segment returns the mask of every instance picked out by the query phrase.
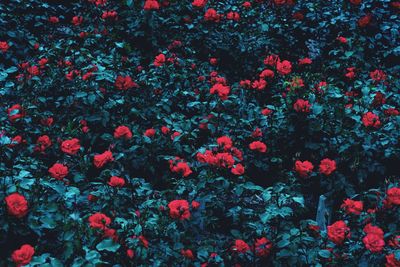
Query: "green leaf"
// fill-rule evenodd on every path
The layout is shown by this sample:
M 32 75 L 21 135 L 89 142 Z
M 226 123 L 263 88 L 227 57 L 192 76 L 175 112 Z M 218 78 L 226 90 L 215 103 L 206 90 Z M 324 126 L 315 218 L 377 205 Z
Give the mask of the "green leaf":
M 116 243 L 111 239 L 105 239 L 96 246 L 96 249 L 100 251 L 106 250 L 111 252 L 115 252 L 119 249 L 120 245 L 121 244 Z

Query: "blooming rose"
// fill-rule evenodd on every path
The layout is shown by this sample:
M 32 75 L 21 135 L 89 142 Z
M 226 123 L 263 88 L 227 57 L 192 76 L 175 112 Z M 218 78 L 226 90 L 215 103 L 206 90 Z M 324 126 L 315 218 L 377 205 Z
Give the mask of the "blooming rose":
M 267 151 L 267 147 L 263 142 L 259 141 L 255 141 L 249 144 L 249 148 L 252 150 L 255 150 L 259 152 L 264 153 Z
M 215 9 L 211 8 L 207 10 L 204 16 L 205 21 L 209 21 L 218 22 L 220 21 L 221 15 L 217 13 L 217 11 Z
M 177 173 L 181 173 L 183 177 L 186 177 L 193 173 L 188 164 L 188 163 L 181 161 L 177 162 L 173 160 L 171 160 L 169 161 L 170 165 L 170 170 L 173 172 Z
M 245 253 L 250 250 L 250 246 L 244 241 L 240 239 L 236 240 L 235 241 L 235 242 L 232 248 L 232 250 L 237 252 L 240 253 Z
M 268 256 L 271 250 L 272 246 L 272 245 L 271 241 L 264 237 L 258 239 L 257 238 L 254 246 L 256 255 L 260 257 L 264 257 Z
M 390 204 L 399 205 L 400 205 L 400 188 L 394 187 L 389 189 L 388 189 L 386 193 L 387 193 L 387 199 Z
M 194 257 L 193 252 L 189 249 L 186 250 L 182 249 L 181 250 L 181 255 L 186 258 L 190 259 L 194 259 Z
M 105 230 L 107 226 L 111 223 L 111 219 L 104 214 L 102 213 L 94 213 L 96 214 L 92 214 L 88 219 L 90 224 L 90 227 L 94 229 L 98 229 Z
M 360 214 L 363 210 L 363 202 L 361 201 L 355 201 L 350 199 L 346 199 L 341 206 L 341 208 L 345 209 L 346 213 L 351 214 L 360 215 Z
M 193 7 L 200 8 L 204 8 L 207 3 L 208 0 L 193 0 L 192 5 Z
M 220 146 L 226 150 L 230 149 L 231 148 L 232 148 L 233 143 L 231 139 L 227 136 L 224 136 L 217 138 L 217 142 L 219 146 Z
M 192 208 L 194 209 L 198 209 L 200 207 L 200 203 L 196 201 L 193 200 L 191 203 Z
M 226 86 L 220 83 L 217 83 L 211 87 L 210 90 L 210 94 L 218 94 L 221 100 L 225 100 L 227 99 L 230 92 L 230 87 L 228 86 Z
M 379 128 L 381 125 L 381 123 L 378 116 L 375 114 L 371 112 L 368 112 L 364 114 L 362 118 L 362 123 L 363 123 L 365 127 Z
M 114 138 L 123 138 L 128 139 L 132 138 L 132 133 L 130 129 L 126 126 L 119 126 L 115 129 L 114 134 Z
M 375 69 L 377 70 L 375 70 L 371 72 L 370 73 L 370 78 L 375 81 L 378 82 L 386 80 L 386 74 L 381 70 Z
M 9 49 L 9 46 L 7 42 L 3 41 L 1 41 L 0 44 L 0 51 L 4 53 L 8 51 L 7 50 Z
M 191 215 L 189 209 L 189 204 L 187 200 L 172 200 L 168 205 L 168 206 L 170 210 L 170 214 L 171 218 L 183 220 L 190 218 Z
M 83 17 L 81 16 L 74 16 L 71 21 L 72 24 L 76 26 L 80 25 L 83 21 Z
M 231 172 L 232 174 L 237 175 L 241 175 L 243 174 L 245 170 L 242 164 L 238 163 L 240 164 L 236 164 L 235 167 L 232 167 Z
M 327 231 L 328 237 L 331 241 L 338 245 L 340 245 L 343 243 L 344 239 L 350 237 L 350 229 L 346 224 L 344 221 L 338 221 L 327 227 Z
M 51 177 L 56 178 L 54 179 L 60 180 L 64 179 L 68 174 L 68 167 L 64 165 L 59 163 L 55 163 L 52 167 L 50 167 L 48 171 L 49 171 Z
M 29 244 L 25 244 L 21 246 L 20 249 L 15 250 L 12 254 L 11 257 L 13 261 L 16 265 L 18 267 L 23 266 L 29 264 L 35 252 L 34 248 L 30 245 Z
M 130 76 L 118 76 L 116 79 L 115 83 L 115 87 L 119 90 L 123 90 L 123 91 L 139 86 L 134 82 Z
M 165 63 L 166 59 L 165 55 L 161 53 L 162 54 L 157 55 L 154 60 L 153 64 L 157 67 L 159 67 L 163 65 Z
M 63 141 L 61 145 L 61 150 L 65 153 L 71 155 L 75 155 L 80 149 L 80 143 L 79 139 L 75 138 L 72 139 Z
M 294 110 L 297 112 L 305 113 L 309 113 L 310 111 L 311 105 L 308 100 L 298 99 L 297 99 L 295 103 L 293 105 Z
M 326 158 L 322 160 L 321 161 L 319 167 L 319 172 L 327 176 L 329 175 L 336 170 L 336 162 L 333 160 Z
M 145 10 L 158 10 L 160 8 L 159 4 L 157 0 L 146 0 L 143 8 Z
M 277 63 L 276 67 L 279 74 L 284 75 L 286 75 L 292 72 L 291 71 L 292 66 L 290 62 L 286 60 L 280 61 L 280 59 Z
M 124 186 L 125 184 L 125 180 L 123 178 L 115 176 L 112 176 L 109 181 L 108 184 L 109 185 L 113 187 L 120 187 L 120 188 Z
M 395 255 L 393 253 L 385 256 L 386 258 L 386 262 L 385 267 L 399 267 L 400 265 L 400 261 L 396 259 Z
M 384 237 L 384 233 L 382 229 L 376 226 L 370 225 L 372 224 L 367 224 L 364 228 L 363 230 L 367 235 L 363 238 L 363 242 L 367 249 L 374 253 L 382 251 L 383 247 L 385 246 Z
M 13 216 L 20 218 L 24 217 L 28 212 L 28 203 L 24 196 L 16 192 L 5 197 L 5 201 L 7 206 L 8 213 Z
M 314 167 L 312 163 L 308 161 L 304 161 L 302 162 L 298 160 L 295 163 L 295 170 L 300 176 L 304 178 L 308 176 L 313 170 Z
M 149 129 L 147 129 L 144 134 L 147 138 L 148 136 L 149 138 L 154 136 L 156 132 L 155 129 L 151 128 Z
M 36 143 L 37 145 L 35 149 L 36 150 L 42 152 L 52 145 L 52 143 L 49 137 L 50 136 L 44 135 L 38 138 Z
M 93 164 L 98 168 L 104 167 L 103 166 L 109 162 L 113 161 L 114 159 L 111 151 L 108 150 L 102 153 L 103 154 L 98 154 L 94 156 Z
M 361 27 L 365 27 L 370 23 L 372 19 L 372 15 L 370 14 L 368 14 L 362 17 L 358 20 L 358 26 Z

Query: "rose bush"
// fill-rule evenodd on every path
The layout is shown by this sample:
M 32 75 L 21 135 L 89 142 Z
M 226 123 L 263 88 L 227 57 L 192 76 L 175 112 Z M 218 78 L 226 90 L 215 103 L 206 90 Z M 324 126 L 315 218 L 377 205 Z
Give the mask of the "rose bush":
M 400 187 L 399 183 L 400 161 L 399 26 L 398 22 L 400 2 L 392 0 L 349 0 L 317 1 L 269 0 L 238 1 L 96 0 L 71 1 L 12 0 L 0 4 L 0 180 L 0 266 L 341 266 L 400 266 Z

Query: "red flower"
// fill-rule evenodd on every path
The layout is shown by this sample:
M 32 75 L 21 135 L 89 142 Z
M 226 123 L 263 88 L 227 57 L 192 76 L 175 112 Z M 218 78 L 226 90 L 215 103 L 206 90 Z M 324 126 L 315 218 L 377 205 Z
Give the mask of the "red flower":
M 400 205 L 400 188 L 394 187 L 389 189 L 388 189 L 386 193 L 387 195 L 387 199 L 390 204 L 399 205 Z
M 393 108 L 389 108 L 385 110 L 384 111 L 385 115 L 388 116 L 396 116 L 400 115 L 400 113 L 397 109 Z
M 7 206 L 8 213 L 13 216 L 20 218 L 24 217 L 28 212 L 28 203 L 24 196 L 16 192 L 5 197 L 5 201 Z
M 245 253 L 250 250 L 250 246 L 244 241 L 240 239 L 236 240 L 235 239 L 234 247 L 233 245 L 232 250 L 237 252 L 240 253 Z
M 114 138 L 123 138 L 128 139 L 132 138 L 132 133 L 130 129 L 126 126 L 119 126 L 115 129 L 114 134 Z
M 4 53 L 8 51 L 7 50 L 9 49 L 9 46 L 7 42 L 3 41 L 1 41 L 0 44 L 0 51 Z
M 104 11 L 101 17 L 106 20 L 106 19 L 110 19 L 117 20 L 118 13 L 115 11 Z
M 327 176 L 329 175 L 336 170 L 336 162 L 333 160 L 326 158 L 322 160 L 321 161 L 319 167 L 319 172 Z
M 18 249 L 13 252 L 11 257 L 13 261 L 16 265 L 16 267 L 24 266 L 30 263 L 31 259 L 35 252 L 34 248 L 30 245 L 28 244 L 24 244 Z
M 161 53 L 162 54 L 157 55 L 154 60 L 153 64 L 157 67 L 159 67 L 163 65 L 165 63 L 166 59 L 165 55 Z
M 338 245 L 341 245 L 343 242 L 345 238 L 349 238 L 350 236 L 350 229 L 346 224 L 344 221 L 338 221 L 333 224 L 327 227 L 327 234 L 329 239 L 333 242 Z
M 63 180 L 68 174 L 68 167 L 64 165 L 59 163 L 55 163 L 53 166 L 48 169 L 50 176 L 58 180 Z
M 59 21 L 58 17 L 53 16 L 49 17 L 49 20 L 48 18 L 49 22 L 54 23 L 54 24 L 59 22 Z
M 363 229 L 364 231 L 367 235 L 363 238 L 363 242 L 367 249 L 374 253 L 382 251 L 385 245 L 385 243 L 383 239 L 384 237 L 384 233 L 382 229 L 376 226 L 372 226 L 371 224 L 367 224 Z
M 365 27 L 370 23 L 372 19 L 372 15 L 371 14 L 367 14 L 369 15 L 366 15 L 359 19 L 358 22 L 359 27 Z
M 161 127 L 161 132 L 165 135 L 169 133 L 170 131 L 170 129 L 168 127 L 164 126 Z
M 363 210 L 363 202 L 361 201 L 355 201 L 351 199 L 346 199 L 341 206 L 341 208 L 345 209 L 346 213 L 351 214 L 360 215 Z
M 221 17 L 221 15 L 217 13 L 217 11 L 215 9 L 211 8 L 207 10 L 204 16 L 205 21 L 219 22 Z
M 63 141 L 61 145 L 61 150 L 65 153 L 71 155 L 73 155 L 77 154 L 80 149 L 80 143 L 79 139 L 75 138 L 72 139 Z
M 237 12 L 228 12 L 226 16 L 227 20 L 231 20 L 238 21 L 240 20 L 240 14 Z
M 193 260 L 194 258 L 193 252 L 189 249 L 186 250 L 182 249 L 181 250 L 181 255 L 186 258 Z
M 393 254 L 386 255 L 386 260 L 385 267 L 399 267 L 400 265 L 400 261 L 396 259 L 395 255 L 392 253 Z
M 38 138 L 36 143 L 37 145 L 35 149 L 36 150 L 40 152 L 44 152 L 46 149 L 52 145 L 52 143 L 49 137 L 50 136 L 44 135 Z
M 123 178 L 115 176 L 112 176 L 109 181 L 108 184 L 109 185 L 113 187 L 120 187 L 120 188 L 124 186 L 125 184 L 125 180 Z
M 280 62 L 279 56 L 275 55 L 270 55 L 264 59 L 263 62 L 266 65 L 274 66 L 276 65 L 279 60 Z
M 381 70 L 377 70 L 379 69 L 375 70 L 371 72 L 370 73 L 370 78 L 375 81 L 378 82 L 386 80 L 386 74 Z
M 381 123 L 378 116 L 375 114 L 371 112 L 368 112 L 364 114 L 362 118 L 362 123 L 363 123 L 365 127 L 379 128 L 381 125 Z
M 149 129 L 147 129 L 144 134 L 145 136 L 150 138 L 154 136 L 156 132 L 155 129 L 151 128 Z
M 302 162 L 298 160 L 295 163 L 295 170 L 299 175 L 299 176 L 304 178 L 308 176 L 313 170 L 314 167 L 312 163 L 308 161 L 304 161 Z
M 286 75 L 292 72 L 291 71 L 292 66 L 290 62 L 286 60 L 280 61 L 281 60 L 277 61 L 276 67 L 279 74 L 284 75 Z
M 337 37 L 337 40 L 342 43 L 345 44 L 347 43 L 347 39 L 344 37 L 341 36 Z
M 189 204 L 187 200 L 172 200 L 168 205 L 168 206 L 170 210 L 170 214 L 171 218 L 178 219 L 182 220 L 189 219 L 191 215 L 189 209 Z
M 204 8 L 207 3 L 208 0 L 193 0 L 192 5 L 193 7 L 200 8 Z
M 272 245 L 271 241 L 264 237 L 258 239 L 257 238 L 254 246 L 256 255 L 260 257 L 265 257 L 269 255 L 272 247 Z
M 115 87 L 119 90 L 124 90 L 124 91 L 129 89 L 138 87 L 138 85 L 134 82 L 130 76 L 118 76 L 116 79 L 115 83 Z
M 214 85 L 210 88 L 210 94 L 218 94 L 221 100 L 226 100 L 228 97 L 229 92 L 230 94 L 230 87 L 228 86 L 226 86 L 220 83 L 218 83 Z
M 104 214 L 102 213 L 95 213 L 88 218 L 90 225 L 90 227 L 94 229 L 98 229 L 105 230 L 110 223 L 111 223 L 111 219 Z
M 272 114 L 272 110 L 268 109 L 269 108 L 265 108 L 261 110 L 263 111 L 261 112 L 264 116 L 268 116 L 268 115 Z
M 312 63 L 312 60 L 309 58 L 302 58 L 304 59 L 299 59 L 298 64 L 301 65 L 307 65 Z
M 380 92 L 377 92 L 374 97 L 372 104 L 374 106 L 380 106 L 386 103 L 386 99 L 384 95 Z
M 251 3 L 248 1 L 245 2 L 241 5 L 245 8 L 250 8 L 251 7 Z
M 180 173 L 185 177 L 190 176 L 188 175 L 192 174 L 192 171 L 187 163 L 183 161 L 178 157 L 174 160 L 169 160 L 170 168 L 171 171 L 176 173 Z
M 143 8 L 145 9 L 143 10 L 157 10 L 161 7 L 160 6 L 157 0 L 146 0 Z
M 263 79 L 269 78 L 273 78 L 275 74 L 274 73 L 272 70 L 266 69 L 264 70 L 260 73 L 259 77 Z
M 48 118 L 41 119 L 41 124 L 45 126 L 49 127 L 53 124 L 54 120 L 52 117 L 48 117 Z
M 355 5 L 359 5 L 360 4 L 362 0 L 349 0 L 350 2 L 351 3 Z
M 14 104 L 14 105 L 7 109 L 7 111 L 8 117 L 11 122 L 14 122 L 19 119 L 24 117 L 25 116 L 25 112 L 23 108 L 20 104 Z
M 297 99 L 295 103 L 294 102 L 293 107 L 296 112 L 303 113 L 309 113 L 310 111 L 311 105 L 308 100 L 298 99 Z
M 98 154 L 94 156 L 93 164 L 98 168 L 104 167 L 103 166 L 109 162 L 113 161 L 114 159 L 111 151 L 108 150 L 102 153 L 103 154 Z
M 228 149 L 232 148 L 232 140 L 227 136 L 223 136 L 218 138 L 217 137 L 217 142 L 219 146 L 220 146 L 226 150 L 230 150 Z
M 240 164 L 236 164 L 235 167 L 234 167 L 231 169 L 231 173 L 235 175 L 241 175 L 243 174 L 245 170 L 242 164 L 238 163 Z
M 259 141 L 255 141 L 249 144 L 249 148 L 252 150 L 255 150 L 259 152 L 264 153 L 267 151 L 267 147 L 263 142 Z
M 72 19 L 71 23 L 76 26 L 80 25 L 83 21 L 83 17 L 81 16 L 74 16 Z
M 131 249 L 127 249 L 126 253 L 129 258 L 132 259 L 134 258 L 135 254 L 135 252 Z
M 193 200 L 191 203 L 192 208 L 194 209 L 198 209 L 200 207 L 200 203 L 196 201 Z

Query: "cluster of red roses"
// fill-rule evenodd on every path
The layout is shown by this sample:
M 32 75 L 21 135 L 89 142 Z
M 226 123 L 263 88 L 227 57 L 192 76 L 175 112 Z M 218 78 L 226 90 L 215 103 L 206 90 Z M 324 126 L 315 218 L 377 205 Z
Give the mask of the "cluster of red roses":
M 295 163 L 295 170 L 298 174 L 300 177 L 304 178 L 309 176 L 312 172 L 314 168 L 314 165 L 309 161 L 303 161 L 297 160 Z M 319 172 L 327 176 L 329 175 L 336 170 L 336 162 L 333 160 L 326 158 L 322 160 L 321 161 L 319 167 Z

